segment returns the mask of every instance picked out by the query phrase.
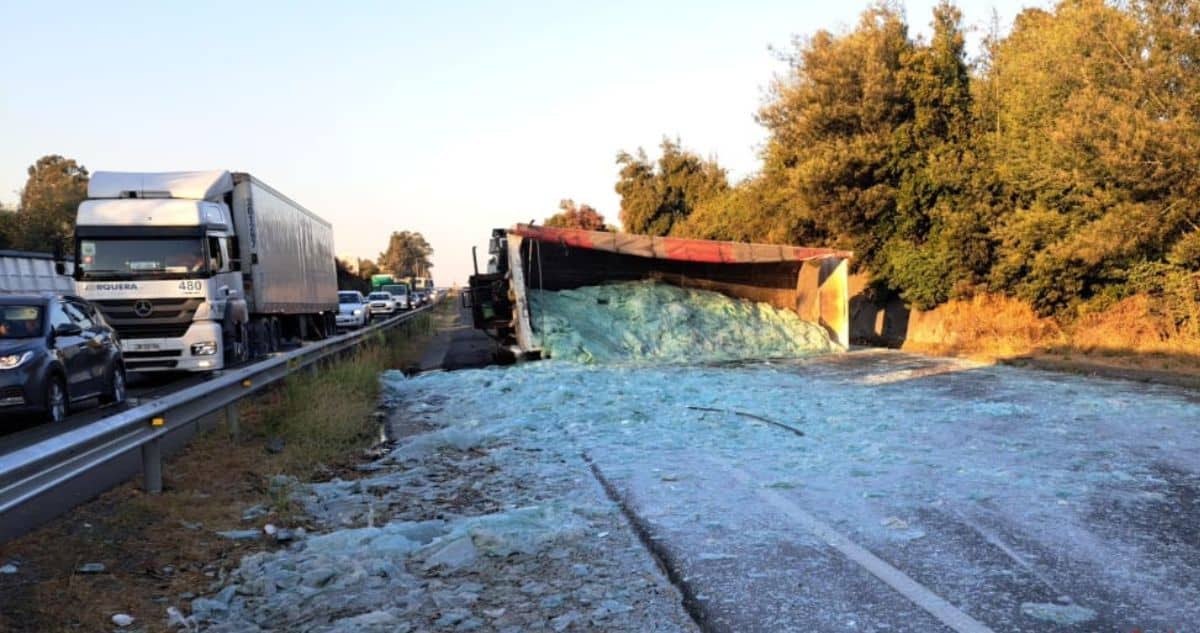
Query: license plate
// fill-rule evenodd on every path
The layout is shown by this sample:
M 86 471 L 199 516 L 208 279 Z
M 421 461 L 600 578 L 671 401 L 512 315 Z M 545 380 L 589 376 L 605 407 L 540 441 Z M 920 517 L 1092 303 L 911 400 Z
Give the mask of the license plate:
M 124 349 L 131 351 L 153 351 L 161 349 L 160 345 L 155 343 L 132 343 L 126 342 L 124 345 Z

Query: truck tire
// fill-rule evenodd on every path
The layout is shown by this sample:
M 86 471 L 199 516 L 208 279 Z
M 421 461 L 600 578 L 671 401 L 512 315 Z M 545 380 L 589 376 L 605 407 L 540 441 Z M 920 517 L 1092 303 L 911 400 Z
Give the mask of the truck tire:
M 254 319 L 249 328 L 249 355 L 251 359 L 256 359 L 266 355 L 270 351 L 269 332 L 269 325 L 267 319 Z
M 226 332 L 224 346 L 226 367 L 243 362 L 249 357 L 249 341 L 248 328 L 244 322 L 234 323 Z

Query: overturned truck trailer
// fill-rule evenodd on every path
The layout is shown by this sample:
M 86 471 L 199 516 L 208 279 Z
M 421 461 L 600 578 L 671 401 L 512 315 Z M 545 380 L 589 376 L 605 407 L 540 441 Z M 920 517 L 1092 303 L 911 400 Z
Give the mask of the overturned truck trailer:
M 521 358 L 540 357 L 535 320 L 531 318 L 527 291 L 534 289 L 556 291 L 613 282 L 651 279 L 683 287 L 709 290 L 790 310 L 805 320 L 822 326 L 836 345 L 845 350 L 849 345 L 848 264 L 851 252 L 832 249 L 688 239 L 517 224 L 513 229 L 494 229 L 489 246 L 490 256 L 487 273 L 476 272 L 467 291 L 476 328 L 482 329 Z

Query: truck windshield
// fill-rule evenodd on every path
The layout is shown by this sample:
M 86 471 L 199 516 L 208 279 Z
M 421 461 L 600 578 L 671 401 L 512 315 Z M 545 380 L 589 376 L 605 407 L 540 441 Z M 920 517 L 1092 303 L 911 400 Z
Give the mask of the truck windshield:
M 204 241 L 198 238 L 146 239 L 80 239 L 78 251 L 79 257 L 78 267 L 81 279 L 150 278 L 166 278 L 170 279 L 208 277 L 211 269 Z
M 42 331 L 41 308 L 37 306 L 23 305 L 0 306 L 0 339 L 30 338 L 39 336 Z

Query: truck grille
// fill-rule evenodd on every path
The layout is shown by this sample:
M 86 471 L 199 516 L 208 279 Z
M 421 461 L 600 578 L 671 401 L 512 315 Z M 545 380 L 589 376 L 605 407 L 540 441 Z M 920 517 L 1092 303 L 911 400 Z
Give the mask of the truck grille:
M 155 359 L 177 357 L 182 356 L 182 350 L 163 350 L 159 351 L 129 351 L 123 352 L 123 358 L 127 361 L 132 360 Z
M 139 316 L 136 310 L 137 304 L 143 299 L 100 300 L 92 302 L 99 308 L 105 319 L 118 333 L 122 338 L 130 339 L 145 338 L 177 338 L 183 336 L 192 322 L 195 312 L 204 299 L 192 298 L 149 299 L 150 311 L 144 316 Z
M 163 369 L 175 369 L 178 365 L 178 360 L 172 359 L 148 359 L 146 360 L 137 360 L 128 362 L 128 368 L 134 371 L 142 369 L 148 369 L 152 368 Z

